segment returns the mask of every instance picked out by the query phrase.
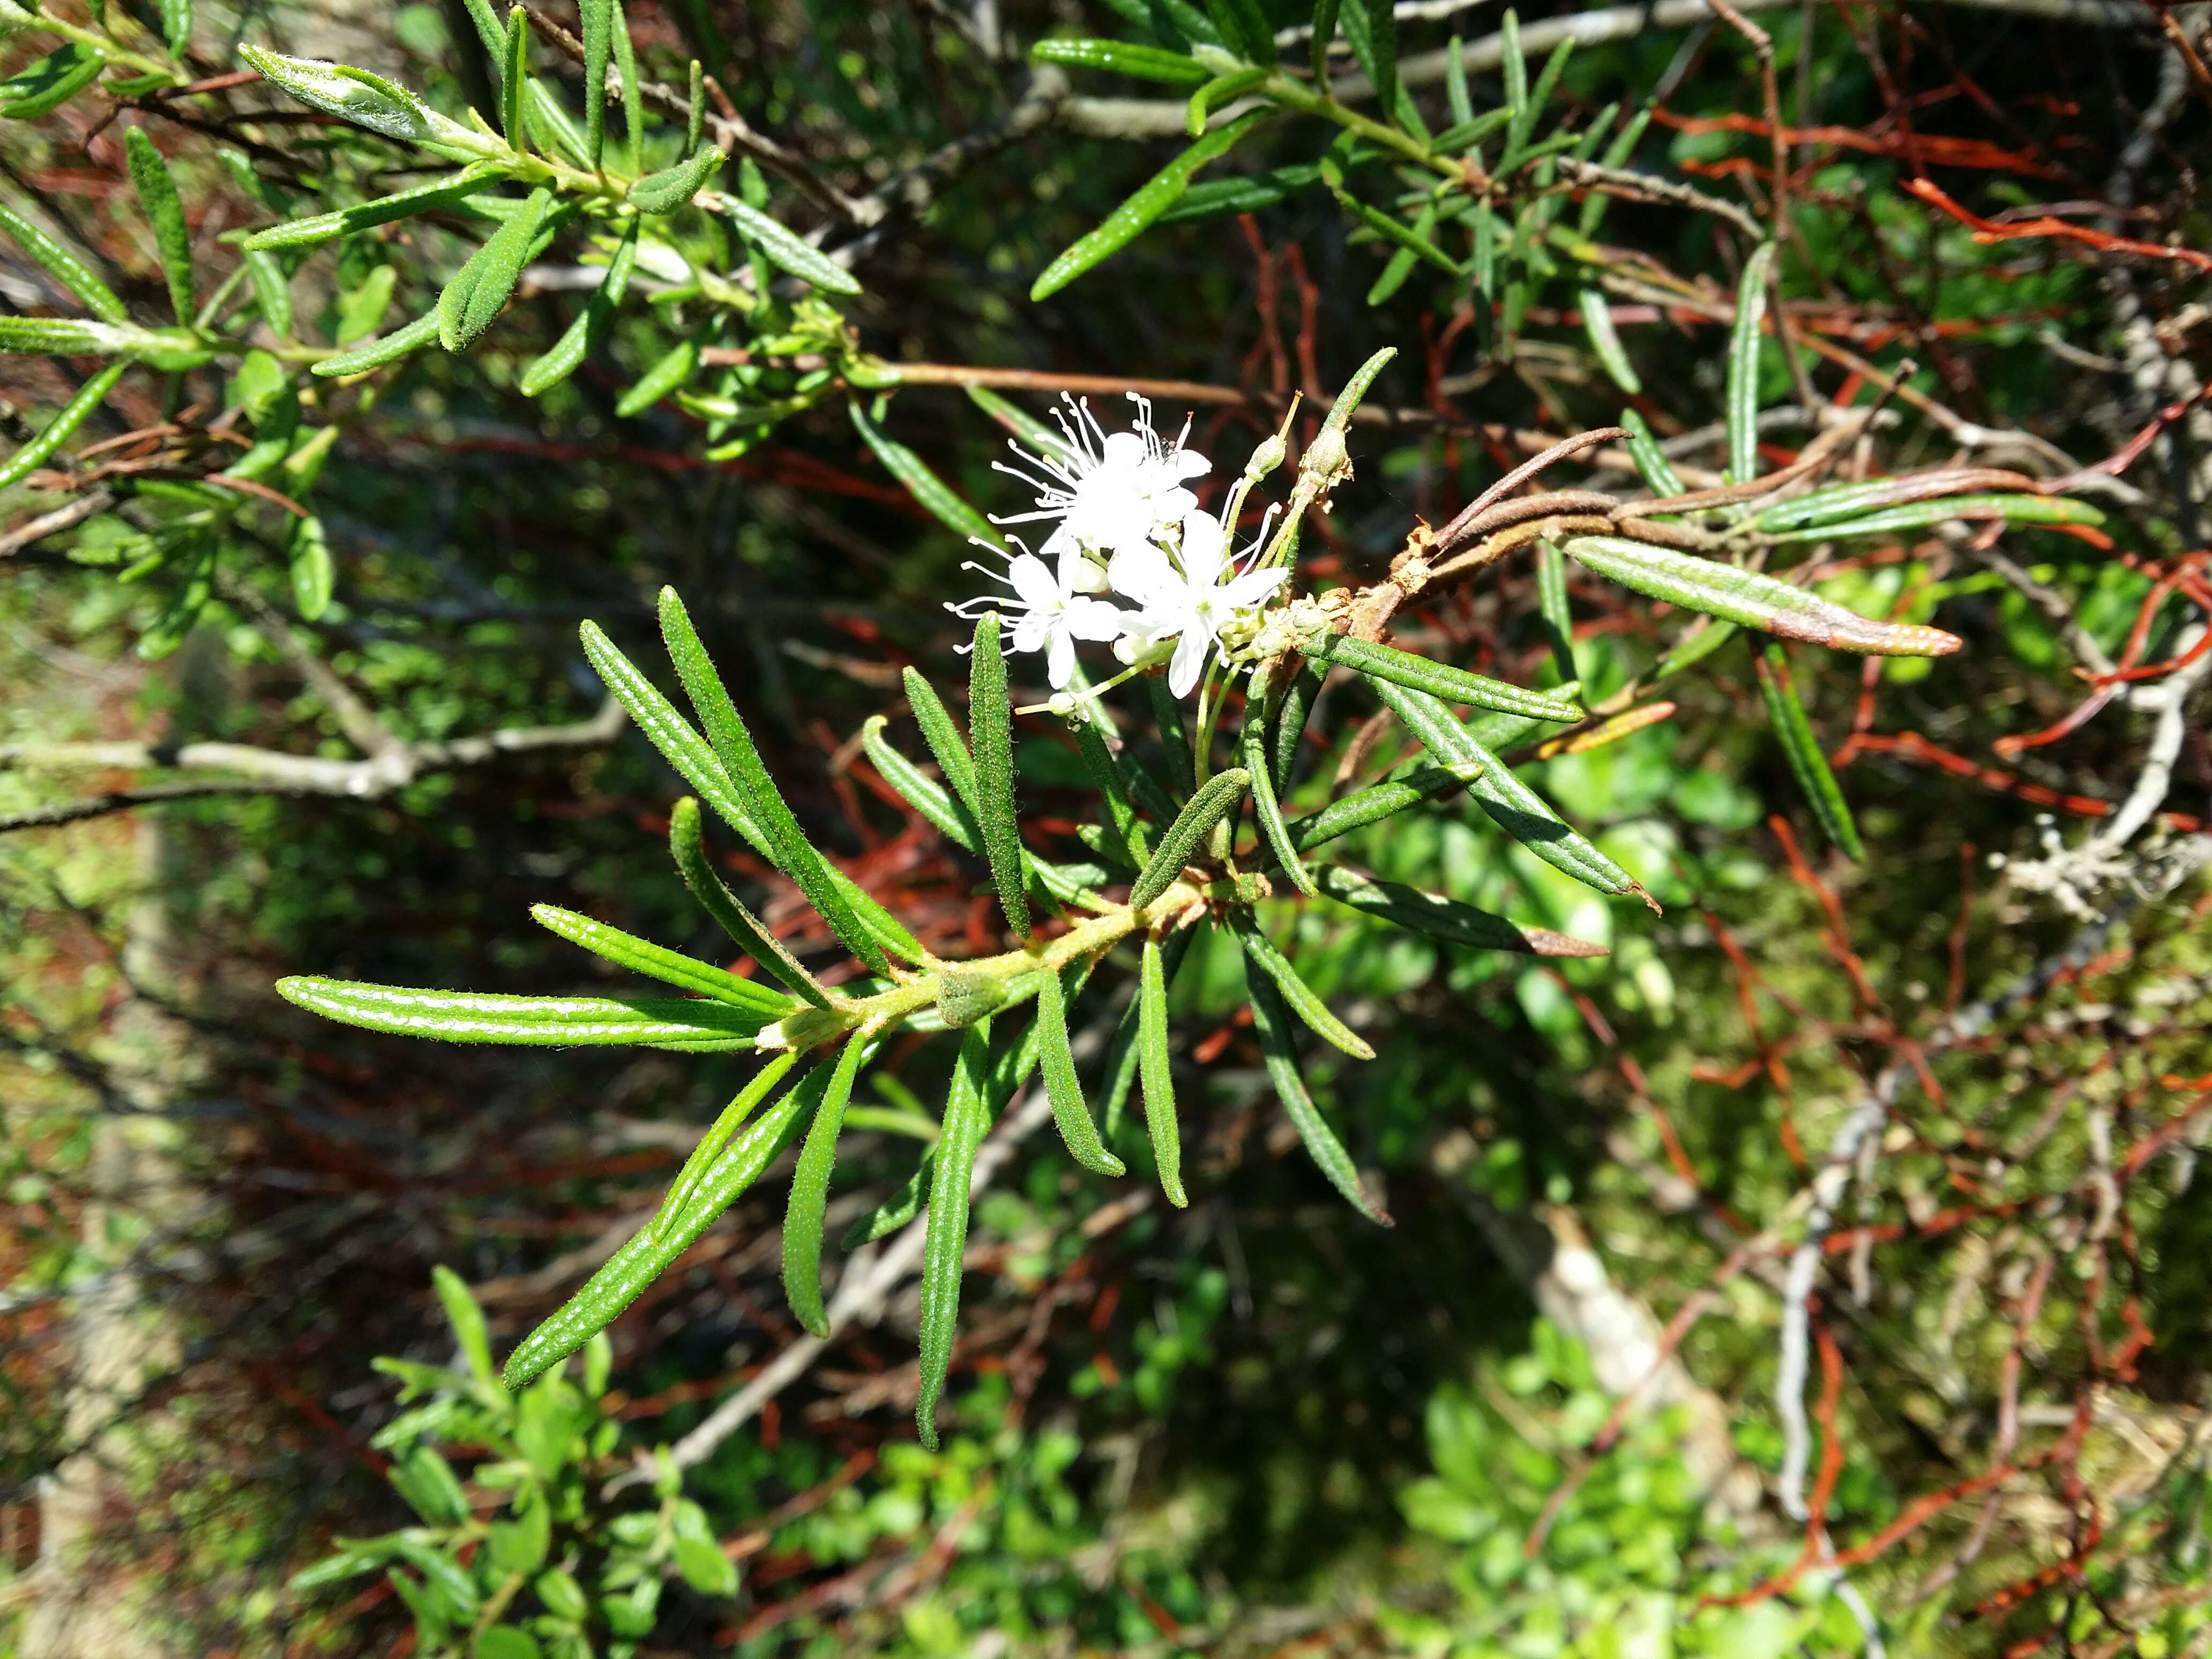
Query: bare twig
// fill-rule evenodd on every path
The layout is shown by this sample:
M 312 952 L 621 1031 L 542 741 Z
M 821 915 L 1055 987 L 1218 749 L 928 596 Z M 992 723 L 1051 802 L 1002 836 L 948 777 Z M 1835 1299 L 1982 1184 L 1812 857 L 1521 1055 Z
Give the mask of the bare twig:
M 218 795 L 280 794 L 371 799 L 385 798 L 423 776 L 471 768 L 501 755 L 597 748 L 617 736 L 627 718 L 620 704 L 611 696 L 590 720 L 558 726 L 505 728 L 448 741 L 402 743 L 388 752 L 355 761 L 303 756 L 232 743 L 198 742 L 172 747 L 140 742 L 0 744 L 0 769 L 54 770 L 118 769 L 166 773 L 161 781 L 0 818 L 0 832 L 71 823 L 145 805 Z

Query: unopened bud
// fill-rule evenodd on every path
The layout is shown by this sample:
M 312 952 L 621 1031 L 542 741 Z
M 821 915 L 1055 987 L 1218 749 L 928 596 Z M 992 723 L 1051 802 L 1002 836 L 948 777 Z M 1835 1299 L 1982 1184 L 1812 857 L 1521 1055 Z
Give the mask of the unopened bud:
M 1331 428 L 1325 427 L 1301 456 L 1299 472 L 1317 477 L 1326 487 L 1351 474 L 1348 453 L 1343 434 Z
M 1065 718 L 1074 714 L 1079 707 L 1079 701 L 1072 693 L 1061 691 L 1053 694 L 1048 700 L 1047 708 L 1051 714 Z
M 1243 476 L 1248 482 L 1257 483 L 1275 471 L 1283 462 L 1286 454 L 1286 446 L 1281 435 L 1271 435 L 1256 447 L 1247 464 Z

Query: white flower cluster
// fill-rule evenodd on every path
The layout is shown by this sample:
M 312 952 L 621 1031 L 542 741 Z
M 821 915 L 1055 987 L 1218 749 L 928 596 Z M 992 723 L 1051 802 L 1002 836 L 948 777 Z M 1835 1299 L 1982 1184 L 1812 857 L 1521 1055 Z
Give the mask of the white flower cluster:
M 1176 697 L 1190 695 L 1226 624 L 1264 605 L 1288 577 L 1286 570 L 1251 568 L 1266 532 L 1239 560 L 1232 552 L 1230 529 L 1199 506 L 1187 483 L 1211 471 L 1208 459 L 1185 447 L 1189 424 L 1169 443 L 1153 428 L 1149 401 L 1131 393 L 1138 411 L 1134 429 L 1107 434 L 1085 402 L 1068 398 L 1054 414 L 1066 442 L 1041 455 L 1012 445 L 1026 466 L 998 466 L 1037 492 L 1034 511 L 993 520 L 1001 525 L 1056 520 L 1039 554 L 1023 550 L 1008 559 L 1004 575 L 972 562 L 966 566 L 1008 586 L 1012 593 L 982 596 L 947 608 L 969 619 L 995 609 L 1011 619 L 1009 649 L 1047 652 L 1048 683 L 1060 690 L 1073 678 L 1077 640 L 1111 643 L 1125 665 L 1158 659 L 1174 641 L 1168 681 Z

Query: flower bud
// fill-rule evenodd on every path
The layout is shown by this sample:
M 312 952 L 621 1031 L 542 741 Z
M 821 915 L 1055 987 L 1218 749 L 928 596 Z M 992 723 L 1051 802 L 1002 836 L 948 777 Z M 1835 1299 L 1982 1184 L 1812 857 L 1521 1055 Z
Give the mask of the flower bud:
M 1248 482 L 1257 483 L 1273 472 L 1282 464 L 1286 453 L 1286 444 L 1279 434 L 1271 435 L 1256 447 L 1247 464 L 1243 476 Z
M 1299 465 L 1299 472 L 1316 476 L 1325 488 L 1350 475 L 1350 464 L 1346 445 L 1342 432 L 1326 426 L 1303 453 Z

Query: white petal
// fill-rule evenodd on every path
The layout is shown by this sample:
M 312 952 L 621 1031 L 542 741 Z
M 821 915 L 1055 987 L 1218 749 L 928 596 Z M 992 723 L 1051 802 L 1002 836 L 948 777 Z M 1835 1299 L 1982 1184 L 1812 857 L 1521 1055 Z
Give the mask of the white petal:
M 1135 432 L 1116 432 L 1105 437 L 1101 470 L 1123 471 L 1135 468 L 1146 459 L 1146 447 L 1142 437 Z
M 1182 592 L 1184 584 L 1163 550 L 1145 540 L 1117 549 L 1109 567 L 1108 576 L 1113 590 L 1149 608 L 1158 603 L 1167 602 Z
M 1074 643 L 1068 630 L 1064 627 L 1052 630 L 1047 675 L 1050 684 L 1054 690 L 1064 689 L 1072 678 L 1075 662 Z
M 1054 620 L 1049 613 L 1034 612 L 1024 617 L 1015 624 L 1010 641 L 1011 648 L 1018 653 L 1042 650 L 1055 631 Z
M 1058 571 L 1059 587 L 1063 593 L 1070 595 L 1102 592 L 1108 587 L 1104 570 L 1093 560 L 1087 556 L 1071 538 L 1060 554 Z
M 1182 521 L 1181 561 L 1187 580 L 1195 588 L 1205 589 L 1213 587 L 1225 562 L 1225 540 L 1220 521 L 1213 515 L 1200 509 L 1186 512 Z
M 1177 480 L 1203 477 L 1211 471 L 1211 462 L 1207 457 L 1191 450 L 1182 448 L 1169 457 L 1169 462 Z
M 1200 629 L 1193 629 L 1184 633 L 1176 648 L 1170 670 L 1170 688 L 1178 699 L 1188 696 L 1196 685 L 1212 643 L 1210 635 Z
M 1048 566 L 1037 556 L 1025 553 L 1014 557 L 1008 565 L 1007 578 L 1023 605 L 1033 609 L 1053 607 L 1060 598 L 1060 591 Z
M 1264 603 L 1289 575 L 1287 570 L 1279 568 L 1266 570 L 1249 571 L 1235 577 L 1219 588 L 1216 603 L 1235 609 L 1247 609 Z
M 1137 615 L 1097 599 L 1078 599 L 1068 604 L 1062 614 L 1063 626 L 1073 638 L 1105 642 L 1122 636 Z

